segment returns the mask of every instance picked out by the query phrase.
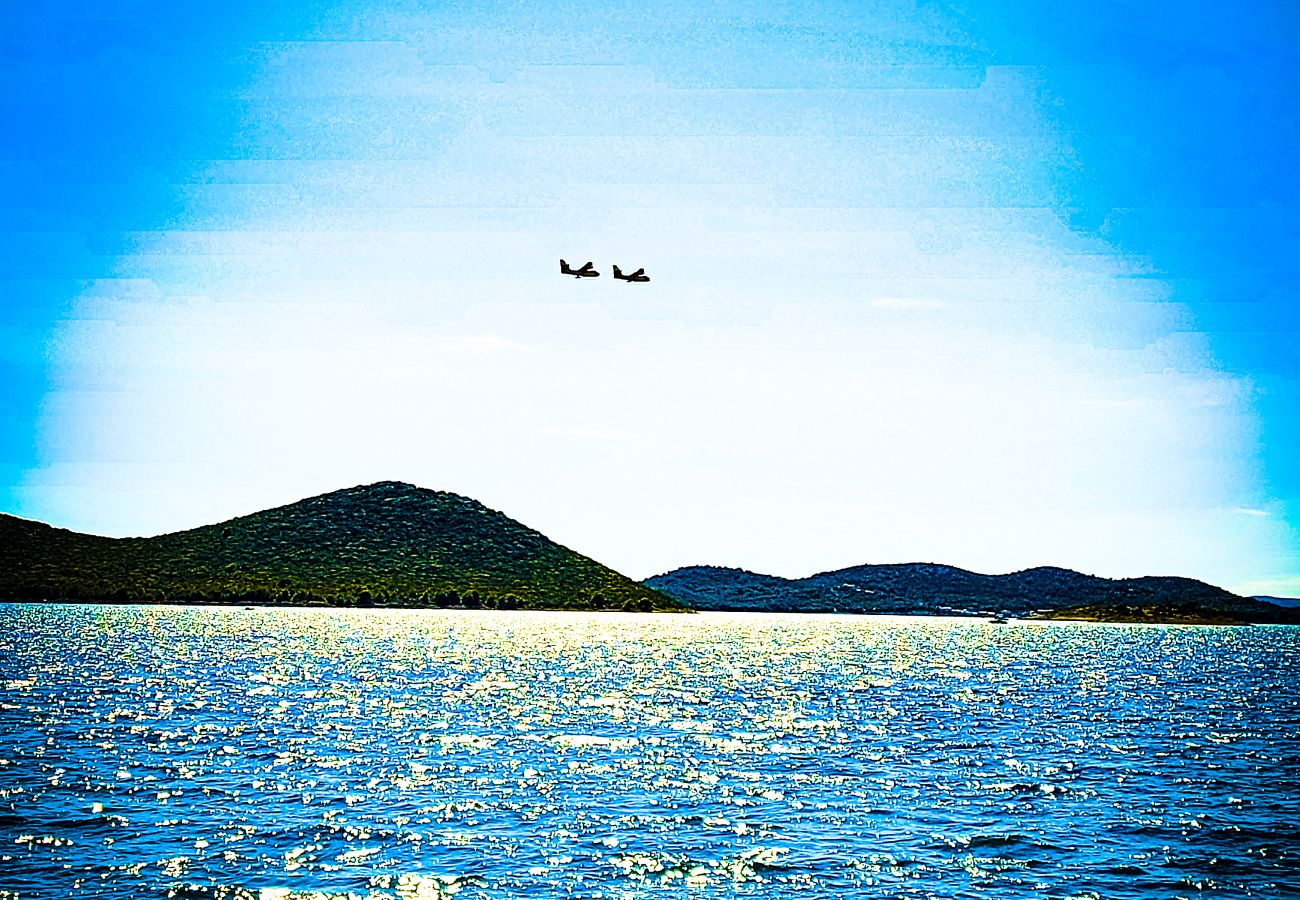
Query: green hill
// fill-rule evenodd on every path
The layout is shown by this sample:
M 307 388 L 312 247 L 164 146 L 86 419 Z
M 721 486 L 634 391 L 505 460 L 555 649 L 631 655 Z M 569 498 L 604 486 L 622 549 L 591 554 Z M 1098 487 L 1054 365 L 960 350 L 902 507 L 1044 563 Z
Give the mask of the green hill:
M 467 497 L 390 481 L 338 491 L 210 526 L 148 538 L 108 538 L 83 534 L 0 514 L 0 598 L 34 600 L 85 600 L 126 602 L 258 603 L 402 606 L 664 610 L 682 609 L 675 601 L 620 574 Z
M 1003 613 L 1020 617 L 1044 611 L 1078 610 L 1081 617 L 1105 608 L 1146 609 L 1144 621 L 1166 616 L 1168 621 L 1218 617 L 1247 622 L 1300 623 L 1300 611 L 1240 596 L 1202 582 L 1181 577 L 1102 578 L 1056 567 L 1041 567 L 1003 575 L 985 575 L 946 565 L 915 563 L 888 565 L 863 565 L 791 580 L 742 570 L 705 566 L 686 567 L 647 579 L 644 583 L 695 609 L 854 613 L 968 615 Z

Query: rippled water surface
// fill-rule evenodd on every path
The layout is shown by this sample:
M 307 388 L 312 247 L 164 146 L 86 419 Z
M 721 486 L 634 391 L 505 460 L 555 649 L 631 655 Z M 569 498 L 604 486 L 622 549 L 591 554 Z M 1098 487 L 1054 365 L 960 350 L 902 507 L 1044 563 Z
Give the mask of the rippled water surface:
M 235 609 L 0 605 L 0 897 L 396 898 L 489 897 L 1280 897 L 1300 886 L 1300 629 L 1009 624 L 928 618 Z

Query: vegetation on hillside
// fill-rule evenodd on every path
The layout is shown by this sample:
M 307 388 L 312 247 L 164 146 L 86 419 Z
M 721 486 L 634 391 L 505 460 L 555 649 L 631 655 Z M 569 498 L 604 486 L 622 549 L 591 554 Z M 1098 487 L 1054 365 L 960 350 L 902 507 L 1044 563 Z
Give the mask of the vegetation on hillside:
M 1109 606 L 1099 605 L 1085 605 L 1036 614 L 1035 618 L 1058 620 L 1073 620 L 1120 624 L 1184 624 L 1207 625 L 1244 625 L 1250 622 L 1230 615 L 1198 608 L 1194 606 L 1124 605 Z
M 740 570 L 705 566 L 687 567 L 647 579 L 644 583 L 699 610 L 762 610 L 766 611 L 973 615 L 1001 613 L 1016 616 L 1071 607 L 1181 609 L 1190 614 L 1220 615 L 1238 621 L 1285 623 L 1300 623 L 1300 612 L 1234 594 L 1193 579 L 1174 577 L 1107 579 L 1054 567 L 1041 567 L 1004 575 L 985 575 L 950 566 L 934 564 L 899 564 L 895 565 L 863 565 L 792 580 Z
M 232 603 L 357 606 L 602 609 L 638 611 L 680 610 L 679 604 L 469 498 L 389 481 L 335 492 L 218 524 L 150 538 L 107 538 L 77 533 L 0 514 L 0 597 L 10 599 L 133 602 Z

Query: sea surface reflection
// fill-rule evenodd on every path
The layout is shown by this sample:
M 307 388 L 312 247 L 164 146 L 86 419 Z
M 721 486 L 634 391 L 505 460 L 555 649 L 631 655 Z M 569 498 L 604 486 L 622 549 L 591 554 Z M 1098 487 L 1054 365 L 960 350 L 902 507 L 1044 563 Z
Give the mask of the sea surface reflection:
M 1276 897 L 1300 888 L 1300 627 L 1229 628 L 1028 624 L 928 618 L 704 614 L 692 616 L 569 613 L 0 605 L 0 900 L 61 897 L 317 898 L 570 897 L 1037 897 L 1070 898 Z

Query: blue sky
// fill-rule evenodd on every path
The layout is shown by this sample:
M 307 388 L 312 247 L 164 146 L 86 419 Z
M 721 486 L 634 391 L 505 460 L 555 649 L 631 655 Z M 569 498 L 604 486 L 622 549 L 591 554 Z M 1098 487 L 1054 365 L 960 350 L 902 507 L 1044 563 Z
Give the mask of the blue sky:
M 536 5 L 336 2 L 269 12 L 256 4 L 9 5 L 3 15 L 0 285 L 0 509 L 103 534 L 153 533 L 201 524 L 351 484 L 393 478 L 472 495 L 637 578 L 687 563 L 717 563 L 794 576 L 860 562 L 936 560 L 991 572 L 1052 563 L 1107 575 L 1186 574 L 1242 591 L 1300 594 L 1296 230 L 1295 14 L 1281 4 L 1097 4 L 1075 12 L 1016 3 Z M 554 271 L 558 257 L 595 261 L 606 277 L 577 284 Z M 651 285 L 612 284 L 609 264 L 648 268 Z

